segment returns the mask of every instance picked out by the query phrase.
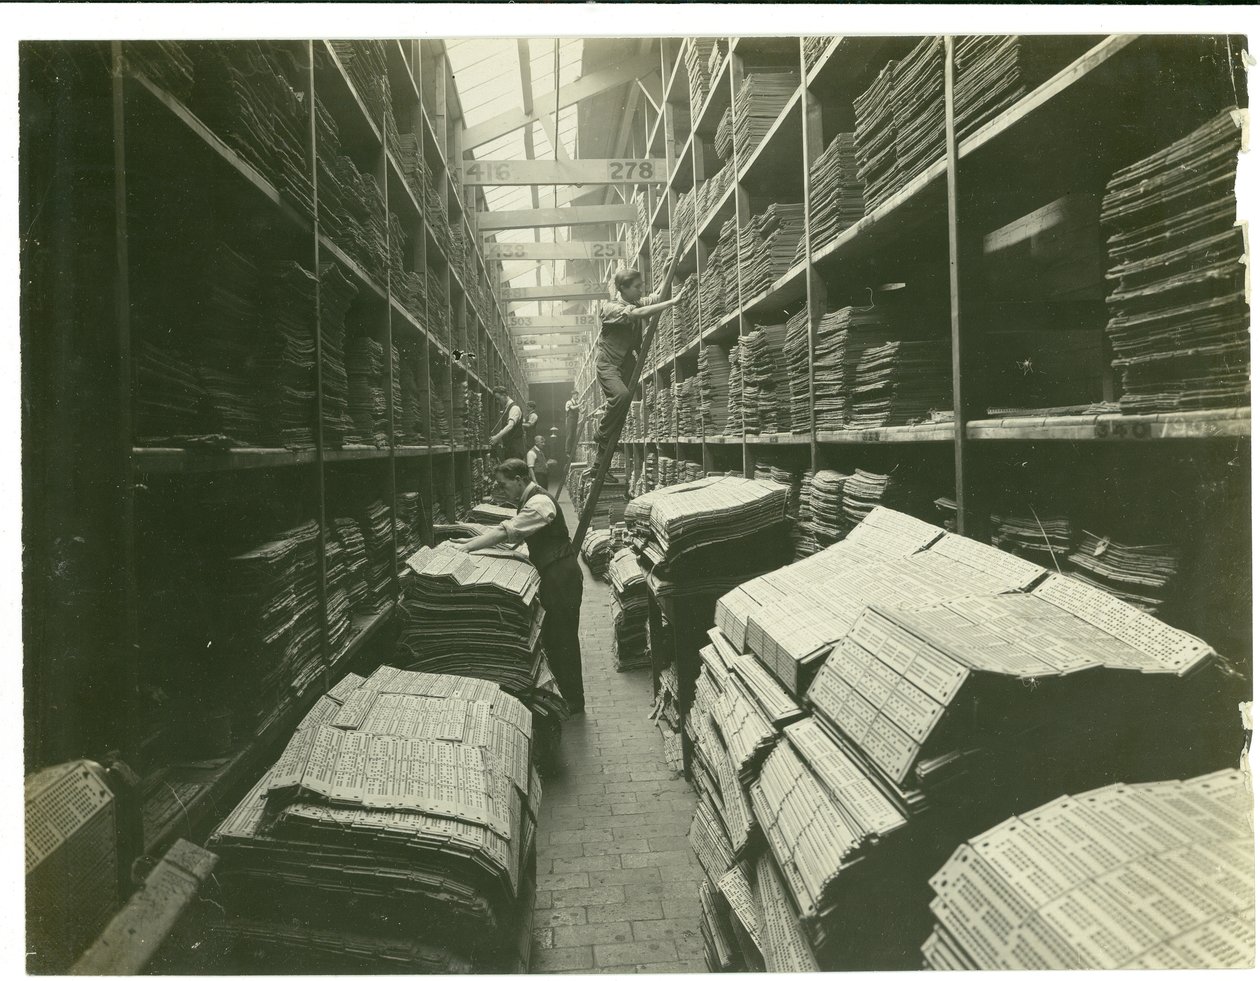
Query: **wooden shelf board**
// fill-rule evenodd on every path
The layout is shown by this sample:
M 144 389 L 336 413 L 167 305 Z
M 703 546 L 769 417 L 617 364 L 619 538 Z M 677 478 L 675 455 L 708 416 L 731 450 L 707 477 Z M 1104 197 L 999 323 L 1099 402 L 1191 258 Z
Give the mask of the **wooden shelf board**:
M 816 440 L 819 445 L 828 445 L 877 443 L 953 442 L 955 428 L 953 422 L 941 422 L 912 425 L 881 427 L 876 428 L 816 433 Z
M 813 261 L 815 265 L 854 257 L 890 240 L 894 236 L 905 229 L 906 224 L 921 212 L 945 208 L 945 179 L 946 161 L 942 158 L 931 165 L 875 210 L 842 232 L 826 245 L 814 251 Z
M 423 221 L 423 210 L 411 187 L 407 182 L 400 165 L 391 152 L 387 150 L 386 154 L 391 208 L 396 197 L 409 207 L 408 217 L 412 220 Z
M 448 258 L 437 237 L 432 225 L 427 217 L 424 221 L 426 238 L 426 251 L 425 258 L 426 264 L 432 265 L 436 261 L 439 269 L 451 266 Z
M 154 474 L 160 473 L 211 472 L 270 468 L 310 464 L 316 460 L 315 450 L 293 450 L 263 447 L 234 448 L 222 451 L 198 450 L 162 447 L 138 447 L 132 449 L 133 462 L 138 472 Z
M 663 102 L 676 101 L 679 96 L 688 94 L 686 69 L 684 63 L 684 47 L 680 44 L 678 54 L 673 63 L 668 81 L 663 92 Z M 682 89 L 679 93 L 674 91 L 675 85 L 682 85 Z
M 735 184 L 732 183 L 709 213 L 697 227 L 697 234 L 695 238 L 703 239 L 711 237 L 716 238 L 720 233 L 721 226 L 735 211 Z
M 323 685 L 316 682 L 291 705 L 263 736 L 253 738 L 234 751 L 217 767 L 175 765 L 164 771 L 162 779 L 154 780 L 147 790 L 148 796 L 174 792 L 169 785 L 174 777 L 182 783 L 198 783 L 201 787 L 190 797 L 178 798 L 179 806 L 163 824 L 144 827 L 144 848 L 147 855 L 160 855 L 179 837 L 198 838 L 208 827 L 208 823 L 225 815 L 234 807 L 240 794 L 267 762 L 268 758 L 323 693 Z M 395 604 L 389 603 L 376 613 L 352 618 L 351 639 L 346 650 L 335 663 L 340 665 L 353 660 L 371 638 L 381 630 L 395 612 Z
M 164 90 L 140 73 L 132 73 L 128 77 L 135 86 L 164 108 L 195 137 L 267 199 L 296 227 L 304 231 L 311 231 L 311 222 L 298 213 L 273 184 L 229 146 L 174 96 Z
M 829 40 L 823 52 L 807 73 L 805 82 L 807 87 L 811 86 L 818 77 L 820 73 L 826 69 L 845 39 L 841 36 L 835 36 Z
M 391 456 L 388 448 L 360 446 L 355 447 L 343 447 L 339 449 L 326 450 L 324 456 L 325 461 L 329 463 L 366 461 L 373 460 L 387 460 Z
M 358 282 L 360 286 L 364 287 L 379 300 L 384 301 L 388 298 L 384 289 L 368 277 L 365 271 L 325 234 L 321 233 L 319 237 L 320 249 L 330 252 Z
M 747 435 L 744 440 L 751 445 L 776 445 L 807 446 L 811 443 L 809 434 L 784 433 L 778 434 Z
M 713 81 L 699 114 L 692 117 L 692 134 L 714 133 L 725 109 L 731 104 L 730 66 L 731 54 L 729 47 L 718 69 L 711 77 Z
M 738 334 L 738 312 L 724 318 L 716 325 L 702 333 L 701 344 L 718 343 L 723 339 Z
M 372 118 L 358 91 L 329 41 L 320 41 L 324 48 L 325 58 L 323 62 L 328 67 L 326 73 L 339 83 L 340 92 L 333 98 L 324 101 L 325 107 L 334 114 L 344 106 L 351 106 L 350 112 L 338 120 L 338 131 L 344 148 L 348 139 L 362 141 L 360 149 L 379 150 L 383 143 L 380 128 Z M 319 63 L 317 58 L 317 72 Z
M 780 140 L 790 140 L 789 146 L 795 149 L 790 151 L 799 155 L 802 149 L 800 128 L 801 118 L 799 111 L 801 103 L 801 91 L 798 87 L 750 156 L 749 160 L 741 166 L 737 175 L 737 183 L 746 183 L 754 170 L 760 170 L 763 163 L 773 162 L 773 151 L 778 149 L 777 145 Z M 790 124 L 794 117 L 795 127 Z
M 692 156 L 695 146 L 695 140 L 693 135 L 688 137 L 683 142 L 673 170 L 668 179 L 667 186 L 683 192 L 694 185 L 694 169 L 689 172 L 685 172 L 684 168 L 691 163 Z M 682 189 L 676 188 L 681 176 L 682 180 Z M 667 196 L 663 195 L 662 202 L 667 201 Z
M 392 314 L 396 314 L 404 320 L 410 326 L 424 337 L 427 342 L 435 346 L 443 356 L 449 356 L 449 351 L 442 342 L 435 337 L 416 319 L 412 313 L 404 308 L 396 297 L 390 296 L 390 309 Z
M 785 273 L 765 291 L 745 304 L 740 312 L 746 316 L 780 310 L 782 306 L 805 297 L 806 290 L 805 277 L 806 262 L 803 260 Z
M 967 425 L 967 439 L 1020 441 L 1035 440 L 1051 440 L 1133 442 L 1180 439 L 1250 438 L 1250 407 L 1233 408 L 1150 414 L 1094 414 L 1078 416 L 1041 416 L 997 418 L 971 421 Z
M 984 146 L 1029 118 L 1039 109 L 1105 66 L 1115 57 L 1139 39 L 1136 35 L 1111 35 L 1016 103 L 961 141 L 958 148 L 960 160 L 978 151 Z
M 362 649 L 388 622 L 397 607 L 394 603 L 387 603 L 385 607 L 373 613 L 352 617 L 350 632 L 351 636 L 345 653 L 341 656 L 340 661 L 352 661 Z
M 685 276 L 697 271 L 698 267 L 697 253 L 695 247 L 695 239 L 693 238 L 690 244 L 679 256 L 679 260 L 676 269 L 676 274 L 681 278 L 685 278 Z
M 421 109 L 423 144 L 427 149 L 428 153 L 442 170 L 446 166 L 445 149 L 442 142 L 437 139 L 436 130 L 428 113 L 427 108 L 422 102 Z
M 386 43 L 391 80 L 391 89 L 396 81 L 404 86 L 406 96 L 416 103 L 422 102 L 418 84 L 414 76 L 401 40 L 396 39 L 392 42 Z

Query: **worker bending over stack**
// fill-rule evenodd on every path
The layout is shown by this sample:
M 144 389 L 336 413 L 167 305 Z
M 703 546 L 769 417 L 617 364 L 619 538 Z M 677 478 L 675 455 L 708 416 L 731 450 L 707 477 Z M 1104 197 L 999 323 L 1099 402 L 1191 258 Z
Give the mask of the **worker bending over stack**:
M 583 578 L 563 515 L 555 499 L 532 478 L 525 460 L 509 459 L 498 465 L 493 473 L 498 498 L 516 503 L 517 513 L 492 530 L 455 546 L 465 551 L 473 551 L 506 542 L 525 542 L 530 560 L 540 575 L 540 600 L 545 612 L 542 630 L 543 643 L 563 696 L 573 714 L 584 713 L 584 690 L 578 634 L 583 587 Z

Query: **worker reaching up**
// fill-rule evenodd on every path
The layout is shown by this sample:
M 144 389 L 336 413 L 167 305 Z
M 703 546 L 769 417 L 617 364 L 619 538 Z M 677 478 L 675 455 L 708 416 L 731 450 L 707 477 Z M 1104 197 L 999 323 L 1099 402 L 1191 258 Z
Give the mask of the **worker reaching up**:
M 608 403 L 596 436 L 596 461 L 602 457 L 603 451 L 620 425 L 629 407 L 636 359 L 642 342 L 642 325 L 644 320 L 675 305 L 679 298 L 667 299 L 677 261 L 676 257 L 671 259 L 660 279 L 661 287 L 656 293 L 643 298 L 643 278 L 639 271 L 631 269 L 617 271 L 614 281 L 618 296 L 603 303 L 600 314 L 600 333 L 597 343 L 595 365 L 596 375 Z
M 495 467 L 494 476 L 497 497 L 515 503 L 518 513 L 492 530 L 467 541 L 455 543 L 462 551 L 473 551 L 506 542 L 515 543 L 525 542 L 529 557 L 540 576 L 539 598 L 544 611 L 542 638 L 549 662 L 571 714 L 584 713 L 584 690 L 578 634 L 583 588 L 583 578 L 563 515 L 555 499 L 533 479 L 525 460 L 509 459 Z

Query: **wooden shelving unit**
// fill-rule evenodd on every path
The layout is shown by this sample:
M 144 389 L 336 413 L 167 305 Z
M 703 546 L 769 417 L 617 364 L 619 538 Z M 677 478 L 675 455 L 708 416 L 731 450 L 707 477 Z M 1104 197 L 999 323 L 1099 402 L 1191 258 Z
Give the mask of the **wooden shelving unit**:
M 32 389 L 29 436 L 50 448 L 33 451 L 27 492 L 82 470 L 86 476 L 49 495 L 27 540 L 43 567 L 52 568 L 67 536 L 80 540 L 83 554 L 63 585 L 49 581 L 31 597 L 27 616 L 28 768 L 83 754 L 97 758 L 112 750 L 139 772 L 148 791 L 159 796 L 181 781 L 199 788 L 178 798 L 178 808 L 141 806 L 144 848 L 155 852 L 228 806 L 271 757 L 299 717 L 353 664 L 370 671 L 395 620 L 395 602 L 352 618 L 349 643 L 335 656 L 330 645 L 326 530 L 333 518 L 376 498 L 389 506 L 392 525 L 397 493 L 419 491 L 424 511 L 470 501 L 475 463 L 488 455 L 487 432 L 466 432 L 458 445 L 325 446 L 323 364 L 316 334 L 313 449 L 254 446 L 218 449 L 138 444 L 132 420 L 140 326 L 154 320 L 141 299 L 148 270 L 130 249 L 131 205 L 156 187 L 201 182 L 211 217 L 170 214 L 169 247 L 231 231 L 241 241 L 255 231 L 261 256 L 275 243 L 310 271 L 334 262 L 358 290 L 346 323 L 383 344 L 387 431 L 395 432 L 393 343 L 416 352 L 429 380 L 420 408 L 422 428 L 430 433 L 439 398 L 453 426 L 457 382 L 482 395 L 484 428 L 495 420 L 492 386 L 502 383 L 523 400 L 526 380 L 509 337 L 499 293 L 499 262 L 487 263 L 480 252 L 475 213 L 486 206 L 480 191 L 461 192 L 446 164 L 461 158 L 462 113 L 442 42 L 399 40 L 385 43 L 389 97 L 399 132 L 416 134 L 436 186 L 436 207 L 413 190 L 365 99 L 329 41 L 282 42 L 310 115 L 303 138 L 310 200 L 295 203 L 184 102 L 142 73 L 126 44 L 49 45 L 23 69 L 27 96 L 57 111 L 23 115 L 24 137 L 50 149 L 23 171 L 24 200 L 38 201 L 53 186 L 75 207 L 92 210 L 95 252 L 63 238 L 76 217 L 68 203 L 30 219 L 31 286 L 23 307 L 23 322 L 48 339 L 29 343 L 30 370 L 48 379 Z M 195 491 L 228 494 L 239 512 L 274 532 L 313 519 L 319 526 L 320 676 L 287 700 L 285 715 L 259 739 L 236 732 L 227 758 L 193 767 L 144 728 L 152 693 L 139 664 L 153 660 L 138 622 L 139 576 L 151 542 L 140 539 L 136 515 Z M 403 267 L 426 277 L 424 321 L 405 308 L 387 268 L 368 272 L 329 236 L 315 163 L 320 158 L 316 105 L 333 115 L 343 152 L 379 184 L 385 219 L 396 218 L 410 244 Z M 445 254 L 435 229 L 439 219 L 460 230 L 470 257 L 463 263 Z M 449 298 L 450 342 L 433 332 L 439 297 Z M 395 559 L 389 593 L 397 597 L 399 570 Z M 453 347 L 475 356 L 456 363 Z M 319 285 L 311 322 L 319 325 Z M 235 540 L 237 529 L 220 528 L 226 540 Z M 61 71 L 34 64 L 43 57 Z M 161 652 L 177 662 L 184 651 Z
M 1219 573 L 1223 559 L 1206 553 L 1236 541 L 1235 561 L 1225 563 L 1246 595 L 1251 409 L 1242 407 L 1146 415 L 1107 413 L 1055 415 L 1032 400 L 1025 415 L 988 416 L 988 407 L 1011 404 L 992 392 L 984 360 L 996 343 L 986 320 L 990 304 L 982 248 L 983 236 L 1072 193 L 1100 194 L 1114 170 L 1163 148 L 1241 98 L 1237 38 L 1117 35 L 1024 38 L 1042 72 L 1022 96 L 959 140 L 949 119 L 943 156 L 929 161 L 886 200 L 827 242 L 817 241 L 818 216 L 811 217 L 811 166 L 837 133 L 854 131 L 853 101 L 890 61 L 905 57 L 920 37 L 833 37 L 808 69 L 801 39 L 733 38 L 703 104 L 691 105 L 683 42 L 669 39 L 658 44 L 665 90 L 661 107 L 641 109 L 635 151 L 669 160 L 670 182 L 659 196 L 648 195 L 649 227 L 622 226 L 619 234 L 653 289 L 653 236 L 674 228 L 682 195 L 695 191 L 722 166 L 713 144 L 720 117 L 735 101 L 744 76 L 759 65 L 796 63 L 797 88 L 745 160 L 734 147 L 734 183 L 696 217 L 696 230 L 671 244 L 681 255 L 675 286 L 694 271 L 703 285 L 721 226 L 734 215 L 739 230 L 772 201 L 806 206 L 805 255 L 766 289 L 751 295 L 740 263 L 725 270 L 740 285 L 735 309 L 708 321 L 697 289 L 701 341 L 729 348 L 755 324 L 781 323 L 804 307 L 810 312 L 810 432 L 767 435 L 658 436 L 625 441 L 627 470 L 638 475 L 651 453 L 700 462 L 706 472 L 736 470 L 751 476 L 759 463 L 772 461 L 799 471 L 912 468 L 940 478 L 934 494 L 957 501 L 959 532 L 987 541 L 993 515 L 1018 504 L 1046 478 L 1088 472 L 1078 488 L 1059 492 L 1064 508 L 1083 510 L 1085 526 L 1099 533 L 1167 512 L 1170 538 L 1182 539 L 1177 510 L 1201 512 L 1193 519 L 1210 545 L 1189 541 L 1185 589 L 1201 567 Z M 903 282 L 911 291 L 925 281 L 921 302 L 930 305 L 953 354 L 952 403 L 939 406 L 938 422 L 827 432 L 815 428 L 812 378 L 817 325 L 825 310 L 865 303 L 866 287 Z M 1106 318 L 1101 268 L 1097 270 L 1097 296 L 1083 315 L 1097 340 L 1097 356 L 1080 366 L 1099 382 L 1091 402 L 1115 400 L 1117 380 L 1103 332 Z M 1249 604 L 1234 627 L 1223 629 L 1212 612 L 1181 611 L 1176 623 L 1249 658 Z M 698 373 L 694 338 L 652 358 L 643 375 L 660 389 Z M 593 373 L 593 349 L 577 378 L 587 417 L 603 402 Z

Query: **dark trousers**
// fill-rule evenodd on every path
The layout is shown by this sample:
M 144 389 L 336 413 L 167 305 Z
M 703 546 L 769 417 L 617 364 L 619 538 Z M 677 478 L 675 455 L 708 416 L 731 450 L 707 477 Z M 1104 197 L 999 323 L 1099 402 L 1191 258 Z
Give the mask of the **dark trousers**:
M 606 446 L 615 427 L 619 426 L 629 408 L 631 401 L 630 385 L 634 381 L 635 357 L 632 353 L 625 356 L 619 365 L 599 350 L 596 357 L 596 372 L 599 383 L 607 401 L 596 438 L 600 447 Z
M 565 444 L 565 462 L 570 464 L 575 460 L 577 447 L 579 426 L 577 421 L 568 421 Z
M 542 630 L 543 643 L 551 666 L 564 697 L 572 709 L 584 707 L 584 691 L 578 631 L 583 589 L 583 576 L 575 556 L 567 556 L 549 563 L 540 573 L 540 600 L 545 612 Z
M 549 470 L 544 466 L 543 468 L 534 468 L 532 472 L 534 480 L 537 484 L 545 490 L 548 490 L 549 484 Z

